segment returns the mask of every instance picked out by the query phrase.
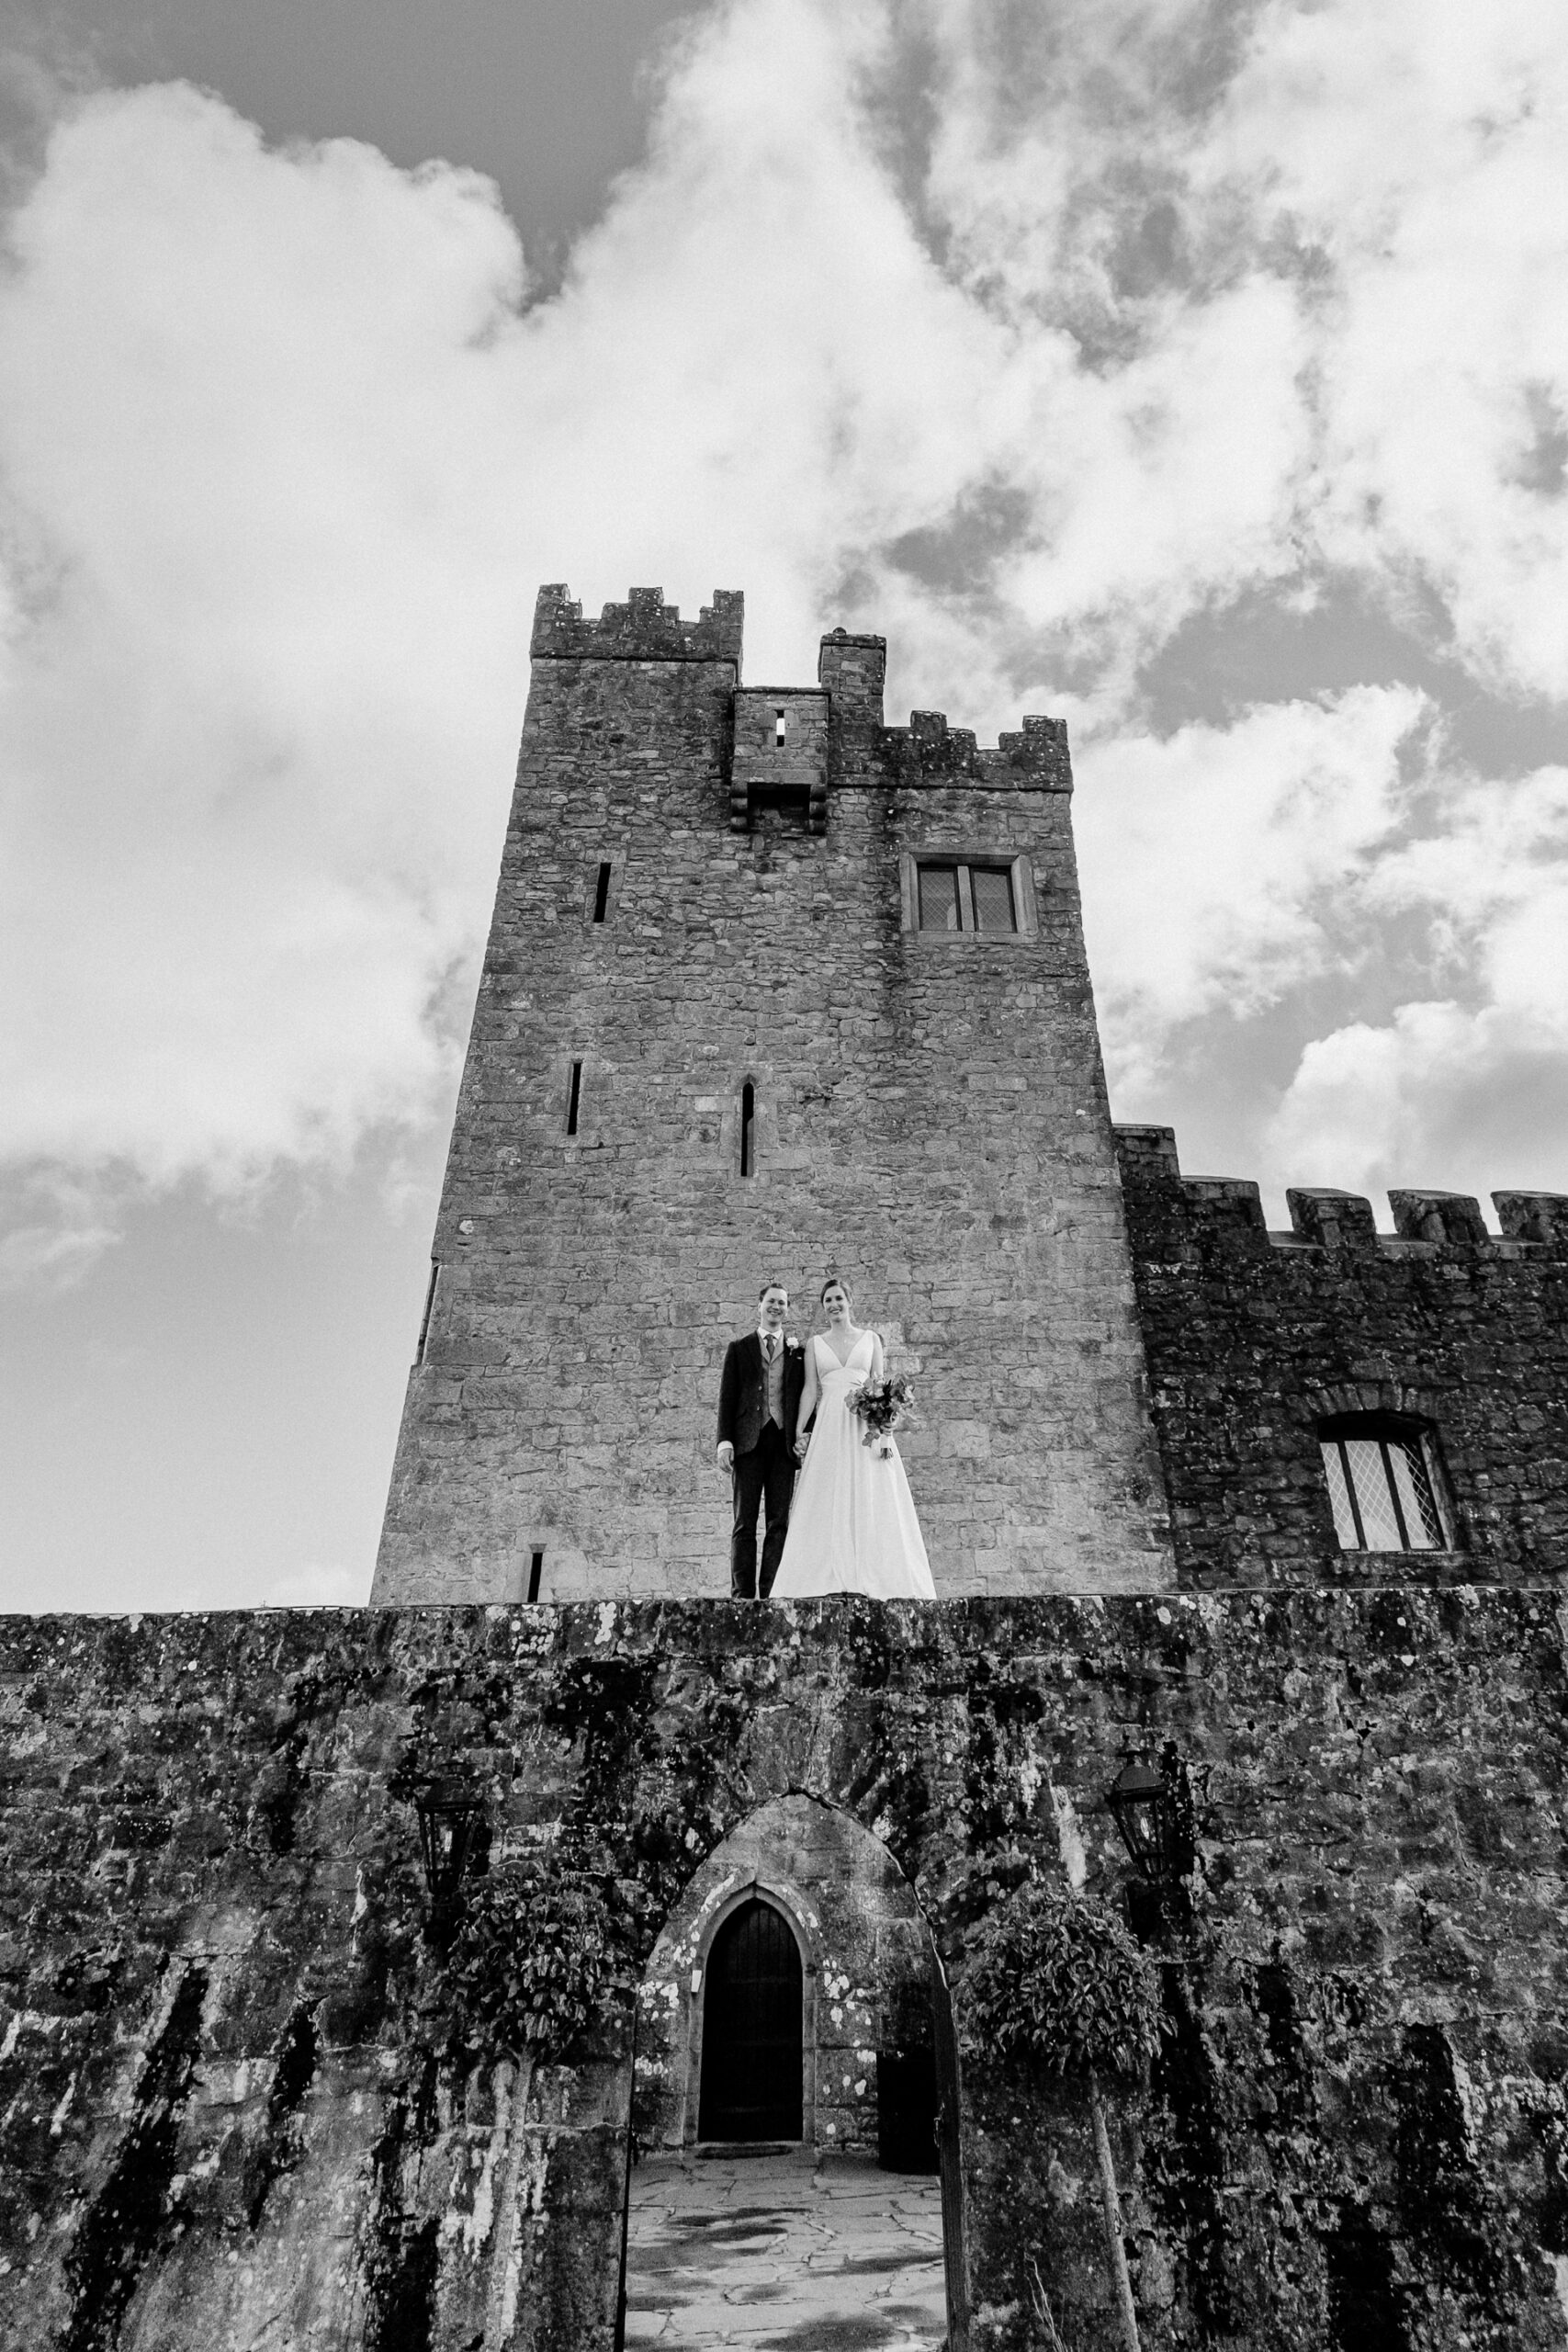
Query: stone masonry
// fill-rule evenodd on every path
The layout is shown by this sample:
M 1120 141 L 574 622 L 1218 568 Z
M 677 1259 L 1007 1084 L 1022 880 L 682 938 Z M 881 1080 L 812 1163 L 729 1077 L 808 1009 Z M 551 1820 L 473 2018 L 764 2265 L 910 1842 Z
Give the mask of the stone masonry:
M 936 2179 L 907 2175 L 892 2184 L 872 2158 L 824 2156 L 813 2152 L 739 2148 L 696 2157 L 650 2157 L 635 2169 L 627 2234 L 626 2352 L 776 2352 L 780 2341 L 893 2352 L 928 2352 L 946 2336 L 941 2200 Z
M 1488 1234 L 1474 1199 L 1427 1191 L 1393 1193 L 1396 1232 L 1378 1234 L 1366 1199 L 1320 1187 L 1291 1192 L 1292 1230 L 1269 1233 L 1255 1183 L 1181 1176 L 1170 1129 L 1130 1126 L 1116 1130 L 1143 1329 L 1181 1583 L 1190 1587 L 1393 1580 L 1562 1582 L 1568 1568 L 1568 1198 L 1537 1193 L 1495 1193 L 1503 1237 Z M 1404 1412 L 1431 1426 L 1456 1524 L 1452 1551 L 1394 1555 L 1340 1552 L 1315 1438 L 1318 1421 L 1337 1413 Z
M 725 1342 L 750 1324 L 761 1281 L 784 1279 L 806 1329 L 824 1275 L 837 1270 L 917 1385 L 924 1418 L 903 1444 L 940 1592 L 1152 1589 L 1171 1574 L 1079 909 L 1064 729 L 1033 718 L 990 752 L 933 713 L 883 726 L 881 639 L 827 636 L 816 689 L 739 688 L 741 598 L 722 594 L 691 624 L 646 590 L 593 621 L 554 587 L 540 591 L 519 772 L 439 1219 L 426 1330 L 411 1379 L 373 1599 L 378 1603 L 726 1592 L 728 1491 L 713 1466 L 715 1402 Z M 912 858 L 933 850 L 1015 863 L 1022 926 L 1010 937 L 915 929 Z M 751 1086 L 753 1173 L 742 1173 L 743 1089 Z
M 491 1868 L 586 1815 L 630 1883 L 661 1858 L 676 1941 L 712 1856 L 743 1855 L 771 1807 L 818 1807 L 921 1908 L 964 2004 L 959 1895 L 1035 1850 L 1112 1902 L 1130 1878 L 1104 1794 L 1128 1748 L 1175 1756 L 1194 1793 L 1192 1918 L 1157 1950 L 1168 2031 L 1147 2088 L 1119 2094 L 1110 2117 L 1145 2352 L 1556 2352 L 1568 2288 L 1568 2018 L 1562 1808 L 1568 1794 L 1568 1658 L 1554 1596 L 1523 1589 L 1426 1589 L 905 1603 L 658 1604 L 6 1623 L 0 1654 L 6 1804 L 0 1815 L 0 2346 L 6 2352 L 613 2352 L 626 2190 L 635 1980 L 565 2060 L 536 2070 L 521 2109 L 511 2067 L 446 2048 L 412 1806 L 392 1784 L 410 1748 L 437 1734 L 489 1794 Z M 1077 2352 L 1116 2346 L 1087 2120 L 1073 2093 L 993 2083 L 965 2041 L 961 2106 L 971 2352 L 1032 2352 L 1035 2278 Z M 643 1962 L 655 2001 L 670 1944 Z

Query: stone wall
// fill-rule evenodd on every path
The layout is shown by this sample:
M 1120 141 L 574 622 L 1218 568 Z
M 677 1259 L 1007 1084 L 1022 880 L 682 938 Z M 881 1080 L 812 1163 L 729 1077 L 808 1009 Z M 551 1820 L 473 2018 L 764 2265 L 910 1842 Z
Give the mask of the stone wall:
M 1568 1201 L 1547 1194 L 1495 1193 L 1503 1238 L 1488 1235 L 1474 1200 L 1436 1193 L 1394 1193 L 1395 1234 L 1377 1234 L 1367 1200 L 1317 1187 L 1291 1193 L 1292 1232 L 1269 1233 L 1255 1183 L 1181 1176 L 1170 1129 L 1127 1126 L 1116 1134 L 1154 1406 L 1182 1582 L 1200 1589 L 1356 1578 L 1560 1579 L 1568 1568 Z M 1455 1552 L 1384 1555 L 1339 1550 L 1320 1459 L 1315 1427 L 1326 1415 L 1382 1409 L 1404 1411 L 1433 1424 L 1457 1522 Z
M 933 713 L 882 726 L 880 639 L 826 638 L 818 689 L 740 691 L 739 597 L 686 624 L 649 590 L 593 623 L 554 589 L 542 592 L 518 779 L 434 1246 L 435 1283 L 405 1412 L 374 1598 L 384 1604 L 528 1596 L 696 1595 L 727 1592 L 728 1488 L 713 1465 L 716 1388 L 727 1340 L 751 1327 L 761 1283 L 784 1278 L 804 1331 L 826 1272 L 837 1269 L 919 1389 L 924 1421 L 903 1444 L 940 1593 L 1158 1589 L 1171 1575 L 1078 904 L 1064 730 L 1037 718 L 988 751 Z M 1015 937 L 923 933 L 910 926 L 908 859 L 930 847 L 1020 859 L 1032 926 Z M 755 1173 L 741 1174 L 741 1091 L 753 1088 Z
M 1191 1918 L 1157 1945 L 1167 2033 L 1148 2088 L 1115 2102 L 1109 2120 L 1145 2346 L 1444 2352 L 1562 2344 L 1568 2242 L 1563 1804 L 1568 1673 L 1554 1597 L 1540 1590 L 1458 1589 L 939 1604 L 657 1605 L 6 1623 L 0 1669 L 6 1804 L 0 1817 L 0 2346 L 182 2352 L 279 2345 L 434 2352 L 506 2346 L 609 2352 L 614 2325 L 631 2074 L 630 2002 L 660 1921 L 679 1913 L 711 1855 L 779 1801 L 807 1795 L 881 1843 L 919 1901 L 949 1967 L 963 2036 L 964 1926 L 1032 1861 L 1114 1903 L 1129 1878 L 1102 1797 L 1125 1752 L 1165 1755 L 1194 1800 Z M 414 1820 L 391 1786 L 412 1750 L 467 1759 L 491 1793 L 490 1870 L 578 1823 L 602 1845 L 629 1937 L 625 1982 L 584 2040 L 523 2086 L 503 2052 L 452 2047 L 441 1963 L 425 1940 Z M 1079 2352 L 1115 2341 L 1082 2092 L 998 2078 L 968 2045 L 961 2106 L 975 2352 L 1025 2352 L 1039 2290 Z

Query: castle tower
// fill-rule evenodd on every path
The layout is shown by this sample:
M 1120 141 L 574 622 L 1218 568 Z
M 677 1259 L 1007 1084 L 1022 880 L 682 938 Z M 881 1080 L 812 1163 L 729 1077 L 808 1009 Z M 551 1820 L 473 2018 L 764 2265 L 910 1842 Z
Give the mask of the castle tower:
M 987 751 L 933 712 L 883 726 L 884 640 L 836 631 L 824 639 L 815 687 L 741 686 L 741 596 L 719 593 L 694 624 L 644 589 L 592 621 L 556 585 L 539 592 L 521 757 L 372 1600 L 378 1604 L 728 1594 L 728 1490 L 713 1462 L 715 1404 L 725 1341 L 750 1324 L 761 1283 L 782 1278 L 805 1330 L 826 1273 L 837 1271 L 917 1388 L 922 1425 L 901 1439 L 941 1596 L 1159 1589 L 1173 1579 L 1081 923 L 1065 729 L 1036 718 Z

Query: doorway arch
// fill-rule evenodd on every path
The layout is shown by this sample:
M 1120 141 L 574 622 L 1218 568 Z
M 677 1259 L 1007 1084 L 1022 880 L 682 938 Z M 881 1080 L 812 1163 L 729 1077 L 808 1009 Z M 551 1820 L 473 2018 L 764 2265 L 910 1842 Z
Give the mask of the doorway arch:
M 953 2352 L 964 2352 L 970 2339 L 961 2153 L 962 2091 L 949 1991 L 928 1920 L 913 1888 L 886 1843 L 848 1809 L 797 1789 L 769 1798 L 736 1825 L 696 1869 L 660 1931 L 638 1995 L 633 2131 L 638 2146 L 639 2222 L 634 2301 L 669 2313 L 675 2292 L 667 2256 L 688 2239 L 694 2211 L 690 2183 L 720 2177 L 726 2158 L 704 2109 L 704 2046 L 716 2021 L 712 1990 L 726 1928 L 754 1904 L 771 1909 L 795 1943 L 801 1962 L 799 2072 L 803 2111 L 796 2144 L 762 2156 L 763 2163 L 803 2165 L 807 2180 L 822 2163 L 880 2166 L 906 2179 L 905 2200 L 916 2206 L 939 2186 L 919 2178 L 935 2154 L 940 2179 L 941 2268 L 945 2270 L 947 2337 Z M 667 2245 L 659 2238 L 667 2183 L 682 2179 L 680 2219 Z M 754 2160 L 742 2144 L 733 2151 L 742 2164 Z
M 702 2141 L 800 2141 L 803 2135 L 804 1979 L 800 1951 L 790 1923 L 781 1907 L 761 1893 L 752 1893 L 724 1917 L 708 1951 L 702 2042 L 697 2138 Z

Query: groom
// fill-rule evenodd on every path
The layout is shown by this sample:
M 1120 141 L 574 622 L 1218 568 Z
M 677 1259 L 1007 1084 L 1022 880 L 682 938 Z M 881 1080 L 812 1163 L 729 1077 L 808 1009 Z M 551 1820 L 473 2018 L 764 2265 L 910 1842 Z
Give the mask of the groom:
M 768 1597 L 784 1551 L 796 1464 L 792 1440 L 806 1374 L 801 1343 L 784 1335 L 789 1296 L 783 1284 L 770 1281 L 760 1293 L 757 1329 L 728 1344 L 723 1367 L 718 1407 L 716 1464 L 731 1476 L 734 1502 L 731 1550 L 731 1591 L 734 1598 Z M 765 1530 L 760 1582 L 757 1568 L 756 1519 L 761 1505 L 765 1505 Z

